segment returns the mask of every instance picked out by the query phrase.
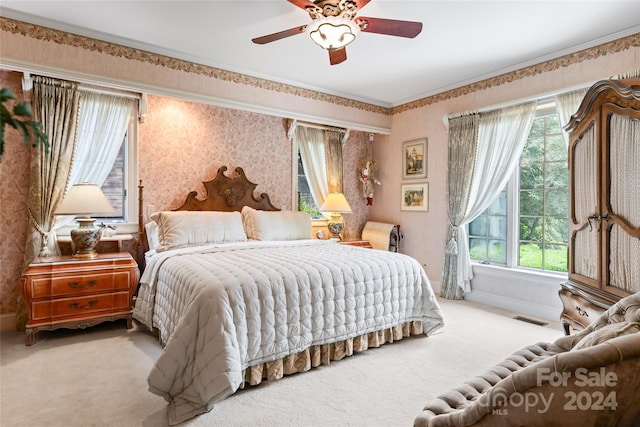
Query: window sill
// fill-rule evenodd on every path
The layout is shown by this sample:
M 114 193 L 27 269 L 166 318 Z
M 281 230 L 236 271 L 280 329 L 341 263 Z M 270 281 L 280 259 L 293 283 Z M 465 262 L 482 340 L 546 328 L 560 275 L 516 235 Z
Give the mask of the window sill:
M 504 266 L 481 264 L 482 263 L 472 261 L 472 267 L 474 275 L 490 276 L 504 278 L 512 280 L 531 282 L 538 284 L 547 284 L 551 286 L 556 286 L 560 283 L 567 280 L 568 276 L 567 273 L 560 272 L 540 271 L 518 268 L 509 268 Z

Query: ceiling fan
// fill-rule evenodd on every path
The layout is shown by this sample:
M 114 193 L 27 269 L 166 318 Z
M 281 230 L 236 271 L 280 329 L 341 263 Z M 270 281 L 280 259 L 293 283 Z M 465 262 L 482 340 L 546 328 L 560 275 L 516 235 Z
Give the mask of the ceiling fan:
M 314 42 L 328 51 L 331 65 L 339 64 L 347 59 L 345 46 L 354 41 L 360 32 L 368 32 L 408 38 L 414 38 L 422 31 L 422 22 L 420 22 L 364 17 L 356 17 L 357 12 L 370 2 L 370 0 L 317 0 L 313 2 L 306 0 L 286 0 L 305 11 L 313 18 L 311 23 L 260 37 L 252 39 L 253 43 L 264 44 L 305 32 Z

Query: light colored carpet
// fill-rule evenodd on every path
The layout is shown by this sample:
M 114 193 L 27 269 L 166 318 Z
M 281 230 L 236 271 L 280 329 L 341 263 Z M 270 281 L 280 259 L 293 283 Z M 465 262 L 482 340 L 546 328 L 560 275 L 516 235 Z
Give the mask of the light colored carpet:
M 514 314 L 463 301 L 439 300 L 446 320 L 442 333 L 429 337 L 414 337 L 364 352 L 306 373 L 286 377 L 282 380 L 242 390 L 219 404 L 210 412 L 183 423 L 184 426 L 262 426 L 285 427 L 317 426 L 410 427 L 426 401 L 489 368 L 516 350 L 539 341 L 551 341 L 562 335 L 559 325 L 540 326 L 513 319 Z M 39 333 L 35 344 L 29 348 L 24 345 L 24 333 L 3 331 L 1 338 L 0 367 L 0 423 L 1 427 L 114 426 L 167 426 L 165 400 L 147 391 L 146 376 L 161 351 L 158 341 L 143 328 L 127 330 L 123 322 L 114 322 L 81 331 L 62 330 Z

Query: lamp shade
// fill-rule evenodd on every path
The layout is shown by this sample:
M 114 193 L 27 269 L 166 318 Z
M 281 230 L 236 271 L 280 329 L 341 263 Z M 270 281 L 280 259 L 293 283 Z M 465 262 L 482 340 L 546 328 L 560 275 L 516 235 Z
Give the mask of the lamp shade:
M 343 193 L 330 193 L 325 201 L 320 208 L 320 212 L 350 213 L 352 211 Z
M 90 184 L 85 182 L 73 186 L 65 196 L 60 204 L 54 212 L 58 215 L 79 215 L 102 214 L 109 214 L 115 212 L 113 208 L 99 187 L 94 184 Z
M 335 16 L 330 16 L 314 19 L 305 29 L 306 34 L 318 45 L 327 50 L 335 50 L 340 49 L 352 42 L 360 32 L 360 27 L 351 19 Z

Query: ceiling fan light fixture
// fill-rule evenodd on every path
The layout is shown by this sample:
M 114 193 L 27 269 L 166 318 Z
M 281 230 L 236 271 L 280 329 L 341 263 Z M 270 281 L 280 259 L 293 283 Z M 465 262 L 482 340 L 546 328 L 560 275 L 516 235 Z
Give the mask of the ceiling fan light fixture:
M 305 32 L 314 42 L 323 48 L 330 51 L 340 49 L 354 41 L 360 32 L 360 27 L 353 20 L 346 18 L 333 16 L 319 18 L 314 20 L 306 27 Z

